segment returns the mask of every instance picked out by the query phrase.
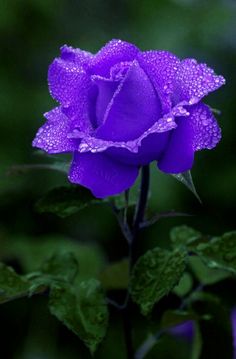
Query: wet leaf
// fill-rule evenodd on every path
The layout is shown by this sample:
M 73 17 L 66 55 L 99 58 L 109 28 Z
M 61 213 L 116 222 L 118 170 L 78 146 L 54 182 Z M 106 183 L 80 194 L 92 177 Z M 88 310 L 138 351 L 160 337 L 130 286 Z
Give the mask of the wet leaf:
M 108 322 L 108 311 L 104 294 L 100 284 L 97 280 L 93 279 L 81 282 L 80 285 L 75 287 L 66 285 L 62 286 L 55 286 L 51 289 L 49 306 L 51 313 L 57 317 L 61 321 L 81 339 L 89 348 L 92 354 L 95 351 L 98 345 L 103 339 L 106 333 Z
M 91 192 L 84 187 L 76 186 L 71 186 L 69 187 L 64 186 L 58 187 L 53 189 L 46 194 L 36 203 L 36 208 L 38 212 L 42 213 L 46 212 L 55 214 L 63 218 L 67 217 L 76 213 L 91 204 L 97 203 L 101 203 L 103 202 L 92 196 Z
M 182 173 L 176 174 L 172 174 L 173 177 L 183 184 L 193 193 L 200 203 L 201 203 L 201 200 L 196 190 L 195 186 L 193 182 L 192 176 L 190 171 L 187 171 Z
M 155 248 L 150 250 L 140 257 L 134 267 L 131 277 L 131 285 L 130 289 L 133 300 L 139 305 L 143 314 L 146 315 L 150 313 L 153 307 L 160 299 L 166 295 L 177 285 L 183 274 L 185 267 L 186 257 L 186 253 L 184 250 L 176 249 L 171 252 L 160 248 Z
M 30 286 L 30 284 L 24 277 L 19 275 L 10 267 L 2 263 L 0 263 L 0 303 L 4 303 L 5 302 L 23 297 L 28 295 Z
M 217 269 L 217 268 L 229 271 L 235 275 L 236 273 L 236 231 L 232 231 L 224 234 L 220 237 L 214 237 L 207 243 L 202 243 L 197 246 L 195 251 L 203 260 L 209 268 Z
M 201 233 L 198 231 L 188 226 L 184 225 L 176 227 L 175 227 L 171 229 L 170 236 L 173 247 L 182 246 L 188 246 L 189 243 L 197 239 L 201 236 Z

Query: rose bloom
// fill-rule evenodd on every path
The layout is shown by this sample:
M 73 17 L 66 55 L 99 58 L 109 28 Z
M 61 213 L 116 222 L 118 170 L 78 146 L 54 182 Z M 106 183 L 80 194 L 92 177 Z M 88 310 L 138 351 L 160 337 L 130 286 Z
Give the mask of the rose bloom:
M 96 54 L 66 46 L 61 47 L 61 56 L 55 59 L 49 68 L 48 79 L 50 94 L 60 105 L 44 115 L 47 121 L 39 130 L 33 142 L 33 146 L 41 149 L 50 154 L 59 153 L 73 153 L 73 159 L 68 177 L 71 182 L 89 188 L 95 196 L 101 198 L 119 193 L 131 187 L 137 178 L 140 167 L 156 160 L 158 168 L 163 172 L 175 174 L 191 169 L 195 151 L 214 148 L 221 138 L 221 131 L 209 107 L 201 102 L 205 96 L 225 83 L 224 77 L 215 75 L 213 70 L 193 59 L 181 60 L 168 51 L 140 51 L 135 45 L 119 40 L 113 40 L 108 43 Z

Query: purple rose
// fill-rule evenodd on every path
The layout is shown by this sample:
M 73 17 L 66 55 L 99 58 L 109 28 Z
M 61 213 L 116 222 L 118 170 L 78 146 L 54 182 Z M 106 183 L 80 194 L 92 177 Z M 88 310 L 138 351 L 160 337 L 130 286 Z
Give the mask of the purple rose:
M 174 55 L 166 51 L 140 51 L 135 45 L 119 40 L 113 40 L 108 43 L 95 55 L 85 51 L 66 46 L 61 47 L 61 58 L 56 58 L 50 66 L 48 76 L 49 88 L 52 96 L 60 105 L 44 115 L 48 121 L 39 129 L 32 145 L 51 154 L 73 152 L 73 159 L 69 175 L 69 181 L 89 188 L 95 196 L 101 198 L 119 193 L 131 187 L 137 178 L 140 166 L 156 161 L 160 170 L 169 173 L 180 173 L 193 167 L 194 151 L 214 148 L 221 138 L 221 131 L 209 107 L 201 102 L 202 98 L 225 83 L 224 77 L 215 75 L 213 70 L 193 59 L 180 60 Z

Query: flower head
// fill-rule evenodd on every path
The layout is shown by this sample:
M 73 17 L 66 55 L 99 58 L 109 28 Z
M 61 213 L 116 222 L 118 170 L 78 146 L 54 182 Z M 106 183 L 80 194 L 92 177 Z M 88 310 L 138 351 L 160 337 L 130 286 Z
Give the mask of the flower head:
M 70 152 L 74 154 L 69 176 L 70 181 L 84 186 L 90 189 L 96 197 L 104 197 L 122 192 L 132 186 L 138 174 L 140 166 L 156 161 L 159 169 L 167 173 L 179 173 L 190 169 L 193 164 L 194 152 L 203 149 L 210 149 L 216 146 L 221 137 L 221 131 L 210 109 L 202 100 L 208 93 L 217 89 L 225 83 L 224 77 L 215 75 L 213 70 L 193 59 L 180 60 L 168 51 L 149 51 L 141 52 L 135 45 L 119 40 L 113 40 L 108 43 L 95 55 L 85 51 L 66 46 L 61 47 L 61 57 L 55 59 L 49 68 L 48 77 L 49 89 L 52 96 L 60 105 L 44 115 L 47 121 L 39 130 L 32 145 L 51 154 Z

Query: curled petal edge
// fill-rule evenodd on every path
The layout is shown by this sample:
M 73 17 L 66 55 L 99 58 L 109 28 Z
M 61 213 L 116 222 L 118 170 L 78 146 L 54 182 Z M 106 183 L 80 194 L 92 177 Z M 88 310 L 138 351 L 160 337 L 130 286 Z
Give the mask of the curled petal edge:
M 175 117 L 180 116 L 184 117 L 189 116 L 189 112 L 181 105 L 183 104 L 179 104 L 173 108 L 171 112 L 165 115 L 155 123 L 139 137 L 136 139 L 128 141 L 112 141 L 96 138 L 78 130 L 79 129 L 75 129 L 70 133 L 68 134 L 68 138 L 73 139 L 82 139 L 78 147 L 78 152 L 82 153 L 86 152 L 90 152 L 95 153 L 104 151 L 111 147 L 122 148 L 126 149 L 133 153 L 138 153 L 139 148 L 143 140 L 144 139 L 151 134 L 156 133 L 160 133 L 169 131 L 178 127 L 175 121 Z

